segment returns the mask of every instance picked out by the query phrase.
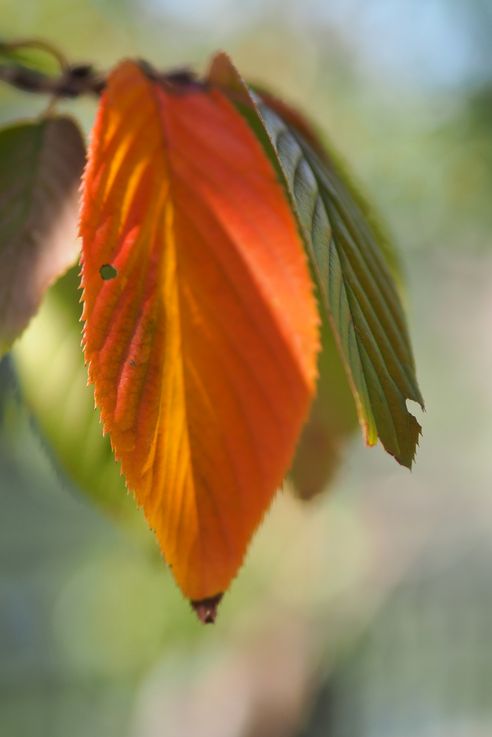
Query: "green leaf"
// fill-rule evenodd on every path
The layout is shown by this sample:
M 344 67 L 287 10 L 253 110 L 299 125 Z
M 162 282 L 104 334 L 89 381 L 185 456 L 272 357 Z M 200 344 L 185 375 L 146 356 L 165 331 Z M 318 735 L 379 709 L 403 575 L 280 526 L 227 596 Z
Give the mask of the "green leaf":
M 301 136 L 327 165 L 337 171 L 337 175 L 344 185 L 353 204 L 370 230 L 373 239 L 381 250 L 385 261 L 397 285 L 401 288 L 402 282 L 402 275 L 400 257 L 383 224 L 365 198 L 362 193 L 360 187 L 355 184 L 352 174 L 350 175 L 332 146 L 328 144 L 324 134 L 322 143 L 319 135 L 311 123 L 297 110 L 263 89 L 255 87 L 253 90 L 264 104 L 278 115 L 290 129 L 297 132 Z M 267 135 L 267 144 L 273 151 L 275 159 L 277 156 Z M 257 120 L 259 116 L 255 106 L 255 113 Z M 263 127 L 263 134 L 266 134 L 264 124 L 260 123 Z
M 309 254 L 315 276 L 346 369 L 366 443 L 373 446 L 379 437 L 385 449 L 403 465 L 411 467 L 421 429 L 416 419 L 407 409 L 406 400 L 410 399 L 424 406 L 415 375 L 415 367 L 406 324 L 399 296 L 385 256 L 385 248 L 378 240 L 378 234 L 368 219 L 367 212 L 329 154 L 322 155 L 301 134 L 298 129 L 287 123 L 257 95 L 248 88 L 225 55 L 221 54 L 213 61 L 208 80 L 229 90 L 231 98 L 241 106 L 249 108 L 249 118 L 254 111 L 268 138 L 266 144 L 264 135 L 259 138 L 274 151 Z
M 24 329 L 37 310 L 47 288 L 76 260 L 79 250 L 77 239 L 78 190 L 85 160 L 85 148 L 82 136 L 76 124 L 67 117 L 50 117 L 42 120 L 14 125 L 0 130 L 0 356 L 8 350 L 14 340 Z
M 103 436 L 98 412 L 95 408 L 92 387 L 87 385 L 87 372 L 80 347 L 80 316 L 81 312 L 78 269 L 73 267 L 48 292 L 40 310 L 14 347 L 13 354 L 20 383 L 22 396 L 34 417 L 43 437 L 47 441 L 59 464 L 84 494 L 113 517 L 125 525 L 146 535 L 146 527 L 131 496 L 127 492 L 120 468 L 113 455 L 108 436 Z M 43 384 L 40 390 L 40 376 Z

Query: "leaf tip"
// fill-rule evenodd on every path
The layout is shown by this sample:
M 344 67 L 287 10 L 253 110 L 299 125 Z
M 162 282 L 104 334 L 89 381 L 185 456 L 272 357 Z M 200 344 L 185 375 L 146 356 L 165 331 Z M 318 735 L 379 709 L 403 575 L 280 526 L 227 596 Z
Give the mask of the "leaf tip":
M 415 461 L 416 454 L 419 447 L 419 442 L 422 435 L 422 427 L 413 414 L 409 413 L 409 414 L 412 419 L 412 428 L 411 437 L 406 445 L 399 454 L 394 456 L 398 463 L 406 468 L 411 472 Z
M 206 624 L 214 624 L 216 619 L 218 606 L 223 596 L 223 592 L 200 600 L 193 600 L 190 602 L 192 607 L 201 623 Z

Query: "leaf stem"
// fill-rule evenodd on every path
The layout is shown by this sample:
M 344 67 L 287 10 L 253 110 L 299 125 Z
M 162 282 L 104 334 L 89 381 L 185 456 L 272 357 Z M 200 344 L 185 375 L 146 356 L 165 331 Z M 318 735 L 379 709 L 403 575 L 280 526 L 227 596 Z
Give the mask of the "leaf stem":
M 29 38 L 8 42 L 0 42 L 0 52 L 11 52 L 28 48 L 40 50 L 52 56 L 57 62 L 63 72 L 67 71 L 70 66 L 67 59 L 61 51 L 55 46 L 49 42 L 42 39 L 34 38 Z
M 55 47 L 48 42 L 35 38 L 10 42 L 0 42 L 0 55 L 4 52 L 10 52 L 25 48 L 38 48 L 53 56 L 59 64 L 61 73 L 57 75 L 48 74 L 16 61 L 0 63 L 0 81 L 23 91 L 50 95 L 56 100 L 62 98 L 74 98 L 84 95 L 100 95 L 106 86 L 106 75 L 98 71 L 90 64 L 70 64 L 64 55 Z M 172 69 L 162 72 L 153 69 L 147 62 L 140 59 L 139 63 L 147 76 L 162 84 L 166 84 L 178 90 L 202 85 L 191 71 L 185 68 Z

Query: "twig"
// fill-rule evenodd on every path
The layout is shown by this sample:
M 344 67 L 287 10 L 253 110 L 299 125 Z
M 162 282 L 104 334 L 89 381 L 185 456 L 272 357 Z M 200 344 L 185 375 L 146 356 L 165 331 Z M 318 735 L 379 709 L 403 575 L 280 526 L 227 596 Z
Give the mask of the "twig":
M 74 98 L 86 94 L 99 95 L 105 87 L 105 76 L 95 70 L 89 65 L 81 65 L 67 66 L 59 77 L 53 77 L 18 64 L 0 64 L 0 80 L 20 90 L 36 93 L 50 94 L 56 97 Z
M 0 80 L 22 91 L 51 95 L 54 103 L 58 98 L 74 98 L 84 95 L 100 95 L 106 84 L 106 75 L 96 71 L 91 64 L 81 64 L 71 65 L 61 51 L 51 44 L 41 39 L 26 39 L 10 42 L 0 42 L 0 53 L 21 50 L 27 48 L 36 48 L 54 57 L 60 66 L 61 72 L 58 76 L 48 74 L 29 67 L 21 62 L 11 61 L 0 63 Z M 182 68 L 161 72 L 154 69 L 147 61 L 139 60 L 140 67 L 148 77 L 160 83 L 170 85 L 177 91 L 203 85 L 190 70 Z
M 49 42 L 43 39 L 33 38 L 28 38 L 26 39 L 17 39 L 16 41 L 0 42 L 0 53 L 5 52 L 10 52 L 25 49 L 37 49 L 53 57 L 59 65 L 62 71 L 66 71 L 70 66 L 65 56 L 59 49 Z

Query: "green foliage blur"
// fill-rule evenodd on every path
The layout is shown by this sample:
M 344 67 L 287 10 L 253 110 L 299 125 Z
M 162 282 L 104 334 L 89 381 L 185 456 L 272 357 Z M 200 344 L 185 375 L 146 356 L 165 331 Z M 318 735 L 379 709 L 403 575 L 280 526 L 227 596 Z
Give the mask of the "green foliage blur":
M 80 410 L 67 389 L 57 386 L 58 369 L 78 347 L 70 331 L 32 374 L 40 401 L 50 404 L 50 391 L 60 391 L 46 428 L 40 427 L 21 394 L 12 356 L 0 363 L 0 736 L 13 737 L 185 737 L 199 732 L 202 737 L 337 736 L 490 735 L 492 731 L 492 658 L 488 647 L 492 607 L 492 467 L 491 321 L 492 317 L 492 63 L 489 51 L 492 11 L 489 1 L 414 0 L 179 0 L 0 0 L 3 39 L 38 36 L 54 43 L 74 61 L 88 61 L 105 70 L 123 56 L 142 57 L 163 68 L 191 65 L 202 71 L 211 53 L 223 47 L 246 77 L 270 88 L 302 108 L 331 140 L 379 208 L 399 246 L 406 279 L 406 301 L 421 387 L 427 402 L 423 437 L 412 474 L 399 467 L 379 448 L 366 450 L 356 434 L 327 492 L 306 503 L 294 498 L 287 487 L 281 492 L 254 541 L 242 571 L 224 600 L 215 628 L 201 628 L 169 576 L 148 531 L 119 524 L 84 497 L 63 472 L 46 439 Z M 47 101 L 3 86 L 0 90 L 0 124 L 34 115 Z M 60 105 L 78 116 L 89 135 L 96 104 L 86 99 Z M 84 476 L 91 477 L 91 426 L 79 437 Z M 100 476 L 93 482 L 103 493 L 110 483 Z M 54 312 L 62 323 L 71 306 Z

